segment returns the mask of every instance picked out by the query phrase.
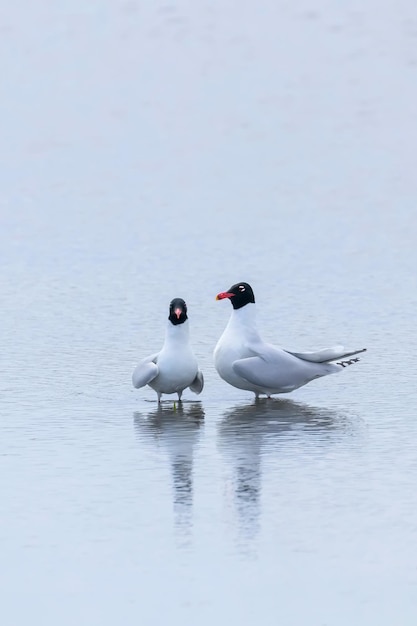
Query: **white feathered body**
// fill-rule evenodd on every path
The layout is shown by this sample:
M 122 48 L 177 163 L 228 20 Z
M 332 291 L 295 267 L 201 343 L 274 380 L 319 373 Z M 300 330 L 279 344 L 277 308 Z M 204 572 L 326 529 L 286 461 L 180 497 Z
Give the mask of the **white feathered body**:
M 203 377 L 198 367 L 198 363 L 191 346 L 189 335 L 189 324 L 188 320 L 182 324 L 174 325 L 168 322 L 166 330 L 165 341 L 161 351 L 142 360 L 135 369 L 132 376 L 133 387 L 139 388 L 147 384 L 159 394 L 181 393 L 185 388 L 190 387 L 199 394 L 203 386 Z

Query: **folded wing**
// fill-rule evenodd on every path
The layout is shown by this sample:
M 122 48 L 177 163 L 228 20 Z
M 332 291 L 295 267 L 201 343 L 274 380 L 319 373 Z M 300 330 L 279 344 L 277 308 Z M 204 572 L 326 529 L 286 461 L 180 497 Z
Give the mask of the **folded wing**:
M 262 358 L 258 356 L 235 360 L 232 366 L 235 373 L 254 385 L 265 388 L 275 388 L 277 385 L 277 370 L 271 362 L 267 362 Z
M 137 366 L 134 371 L 132 375 L 132 383 L 135 388 L 140 388 L 148 384 L 158 375 L 159 369 L 155 361 L 156 361 L 157 354 L 155 354 L 142 360 Z
M 199 369 L 194 380 L 189 387 L 191 391 L 192 391 L 197 394 L 200 394 L 203 389 L 204 385 L 204 378 L 202 373 Z

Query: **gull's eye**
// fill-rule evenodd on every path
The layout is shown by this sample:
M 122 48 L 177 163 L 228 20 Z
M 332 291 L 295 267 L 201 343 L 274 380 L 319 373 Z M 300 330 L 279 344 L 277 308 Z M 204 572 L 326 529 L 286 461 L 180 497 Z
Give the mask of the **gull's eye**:
M 240 292 L 244 292 L 245 291 L 245 287 L 242 285 L 241 284 L 238 288 Z

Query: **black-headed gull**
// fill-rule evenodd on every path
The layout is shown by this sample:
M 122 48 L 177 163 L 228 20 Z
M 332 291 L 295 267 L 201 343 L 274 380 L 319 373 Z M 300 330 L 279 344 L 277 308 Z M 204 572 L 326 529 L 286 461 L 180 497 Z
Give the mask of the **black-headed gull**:
M 170 302 L 169 314 L 164 344 L 160 352 L 150 355 L 139 362 L 132 375 L 132 382 L 135 389 L 148 385 L 156 391 L 159 403 L 162 394 L 168 394 L 177 393 L 180 401 L 184 389 L 188 387 L 196 394 L 201 393 L 204 385 L 203 375 L 198 366 L 197 360 L 190 345 L 189 332 L 189 324 L 187 314 L 187 307 L 185 301 L 180 298 L 175 298 Z
M 256 326 L 256 308 L 253 290 L 248 283 L 242 282 L 234 285 L 226 292 L 218 293 L 216 300 L 230 299 L 233 309 L 230 319 L 216 346 L 214 353 L 215 367 L 220 377 L 233 386 L 254 392 L 256 396 L 290 392 L 317 378 L 340 371 L 348 365 L 358 362 L 358 358 L 349 358 L 366 350 L 347 350 L 342 345 L 314 352 L 291 352 L 262 341 Z

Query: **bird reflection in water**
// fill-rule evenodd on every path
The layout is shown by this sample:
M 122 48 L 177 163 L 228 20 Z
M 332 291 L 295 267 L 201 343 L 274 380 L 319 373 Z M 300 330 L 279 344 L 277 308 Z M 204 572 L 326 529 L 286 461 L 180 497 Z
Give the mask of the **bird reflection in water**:
M 323 446 L 339 430 L 343 430 L 349 422 L 344 416 L 325 408 L 316 408 L 286 399 L 259 399 L 249 405 L 241 405 L 226 411 L 218 425 L 218 445 L 221 452 L 231 470 L 231 477 L 227 484 L 232 493 L 227 494 L 229 502 L 233 503 L 232 508 L 237 514 L 240 540 L 245 549 L 249 549 L 250 541 L 256 538 L 259 530 L 262 486 L 262 459 L 268 451 L 277 450 L 286 444 L 285 439 L 297 440 L 297 445 L 308 446 L 312 436 L 314 440 L 313 445 Z
M 193 459 L 194 449 L 200 437 L 201 428 L 204 423 L 204 411 L 200 403 L 194 402 L 179 402 L 174 405 L 171 401 L 166 403 L 162 403 L 154 410 L 146 413 L 134 412 L 134 422 L 136 431 L 140 439 L 153 440 L 156 446 L 164 449 L 167 453 L 170 461 L 173 486 L 173 500 L 175 521 L 176 527 L 184 541 L 188 541 L 191 535 L 193 495 Z

